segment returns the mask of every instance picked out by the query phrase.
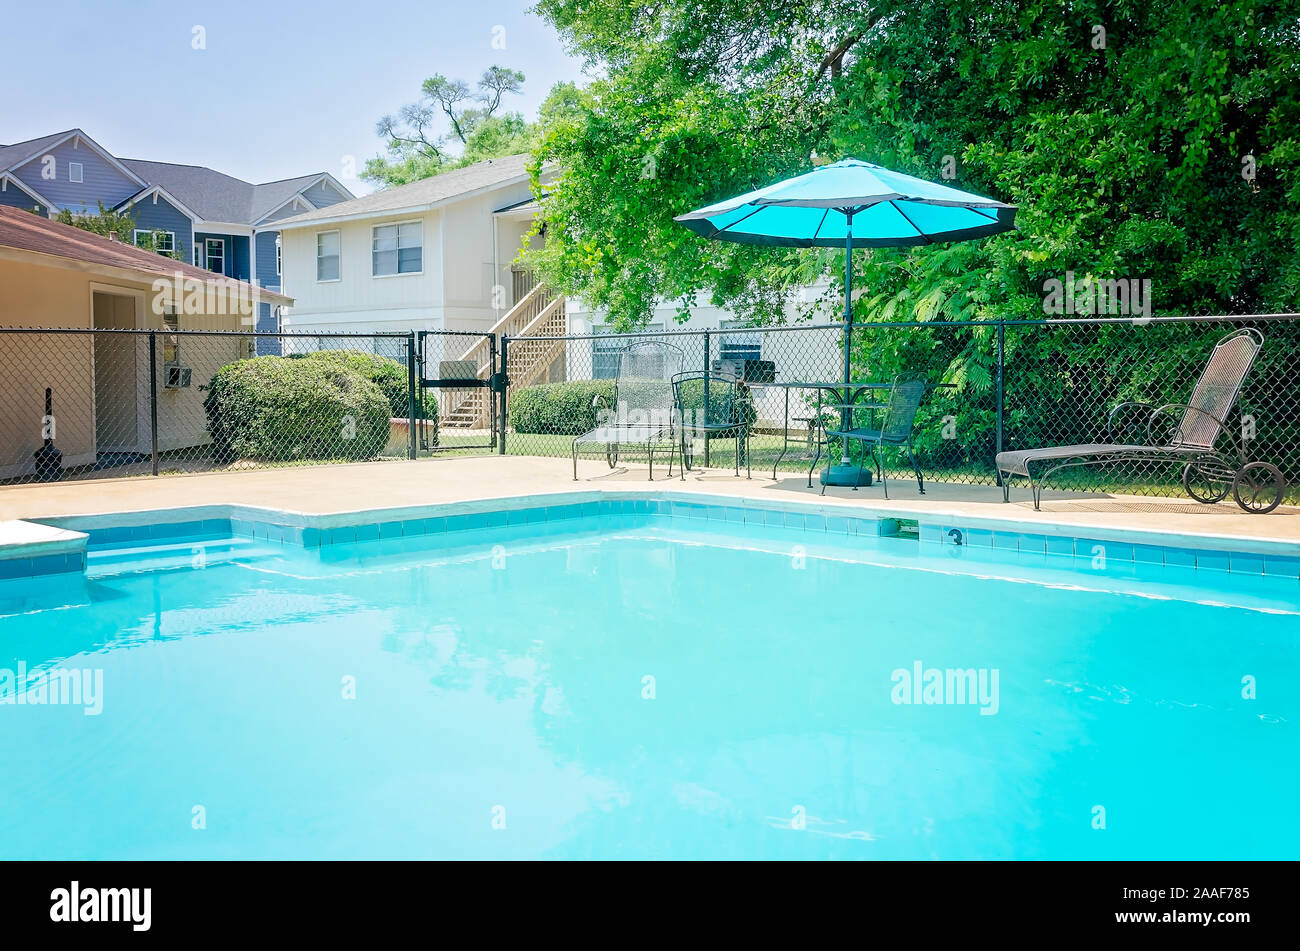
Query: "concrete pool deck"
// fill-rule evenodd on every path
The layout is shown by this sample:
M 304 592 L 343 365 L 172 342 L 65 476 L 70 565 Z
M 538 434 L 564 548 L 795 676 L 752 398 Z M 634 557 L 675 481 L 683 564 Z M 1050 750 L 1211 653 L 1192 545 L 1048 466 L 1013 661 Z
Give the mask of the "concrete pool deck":
M 1063 534 L 1160 539 L 1193 535 L 1207 545 L 1300 553 L 1300 507 L 1284 506 L 1269 515 L 1247 515 L 1229 500 L 1209 507 L 1187 499 L 1119 496 L 1073 492 L 1045 493 L 1042 512 L 1034 512 L 1026 488 L 1012 488 L 1012 504 L 1003 504 L 998 487 L 928 483 L 926 495 L 919 495 L 914 480 L 890 480 L 890 499 L 886 500 L 879 486 L 861 489 L 831 488 L 824 497 L 801 476 L 783 473 L 777 482 L 757 471 L 750 480 L 719 469 L 692 471 L 683 482 L 657 466 L 655 482 L 647 481 L 645 466 L 633 465 L 612 471 L 601 461 L 579 461 L 580 481 L 574 482 L 569 459 L 515 456 L 480 456 L 428 460 L 202 473 L 154 478 L 130 478 L 0 487 L 0 520 L 56 519 L 69 516 L 112 515 L 222 505 L 242 505 L 317 516 L 433 505 L 593 492 L 614 494 L 652 490 L 679 495 L 704 495 L 776 506 L 812 503 L 869 516 Z

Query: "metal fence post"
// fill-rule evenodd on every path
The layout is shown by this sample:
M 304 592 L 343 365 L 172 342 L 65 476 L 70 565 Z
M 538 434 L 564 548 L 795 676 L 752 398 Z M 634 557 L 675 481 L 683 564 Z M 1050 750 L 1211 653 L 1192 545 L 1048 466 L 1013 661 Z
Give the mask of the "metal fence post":
M 158 410 L 157 387 L 156 332 L 150 330 L 148 338 L 150 382 L 151 451 L 152 465 L 152 475 L 157 476 L 159 472 Z
M 500 430 L 499 454 L 506 455 L 506 437 L 508 410 L 507 396 L 509 376 L 508 359 L 508 351 L 509 337 L 504 335 L 501 337 L 500 354 L 501 358 L 499 388 L 500 409 L 498 415 Z
M 409 440 L 408 457 L 411 461 L 417 458 L 416 407 L 416 332 L 412 330 L 408 332 L 407 350 L 408 392 Z
M 498 406 L 490 387 L 487 394 L 490 418 L 489 422 L 490 430 L 490 448 L 496 448 L 498 435 Z M 497 338 L 495 334 L 488 334 L 489 357 L 489 380 L 494 379 L 498 368 Z
M 710 421 L 710 376 L 711 364 L 710 360 L 711 350 L 710 331 L 706 328 L 703 334 L 703 340 L 704 348 L 703 353 L 704 387 L 703 408 L 705 425 Z M 710 461 L 710 445 L 709 434 L 706 429 L 704 436 L 704 444 L 705 468 L 709 467 Z
M 1003 452 L 1004 430 L 1004 375 L 1005 353 L 1005 322 L 999 318 L 997 330 L 996 400 L 996 408 L 995 453 Z M 1002 475 L 995 465 L 996 482 L 998 486 L 1002 486 Z

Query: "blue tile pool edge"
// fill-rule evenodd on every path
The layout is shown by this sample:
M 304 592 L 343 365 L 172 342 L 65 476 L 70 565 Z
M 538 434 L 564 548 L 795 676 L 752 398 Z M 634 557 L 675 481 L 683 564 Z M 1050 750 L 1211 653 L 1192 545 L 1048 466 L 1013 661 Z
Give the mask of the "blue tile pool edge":
M 1206 536 L 1167 535 L 1180 544 L 1165 544 L 1164 537 L 1140 531 L 1100 531 L 1091 536 L 1042 532 L 1041 526 L 1002 519 L 937 521 L 926 513 L 886 512 L 798 501 L 759 500 L 644 489 L 622 492 L 584 491 L 315 515 L 235 504 L 93 516 L 73 516 L 31 521 L 87 533 L 89 549 L 197 540 L 203 537 L 241 537 L 311 549 L 385 538 L 437 534 L 589 517 L 648 516 L 763 525 L 848 535 L 897 536 L 901 520 L 916 515 L 921 545 L 964 545 L 974 552 L 985 549 L 1067 558 L 1084 567 L 1148 564 L 1300 578 L 1300 544 L 1281 551 L 1276 543 L 1251 550 L 1205 546 Z M 1230 539 L 1235 546 L 1247 540 Z
M 1300 554 L 1232 550 L 1166 545 L 1098 537 L 989 530 L 974 526 L 922 521 L 918 527 L 922 545 L 941 547 L 965 547 L 973 552 L 999 550 L 1072 561 L 1075 567 L 1103 571 L 1129 566 L 1148 565 L 1276 576 L 1300 580 Z M 1191 542 L 1197 536 L 1186 536 Z

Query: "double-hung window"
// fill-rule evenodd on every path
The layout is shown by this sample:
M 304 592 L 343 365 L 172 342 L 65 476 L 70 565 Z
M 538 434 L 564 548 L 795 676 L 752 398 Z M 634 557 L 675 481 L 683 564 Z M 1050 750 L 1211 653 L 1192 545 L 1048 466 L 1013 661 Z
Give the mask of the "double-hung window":
M 133 240 L 136 247 L 149 247 L 152 240 L 152 249 L 161 254 L 172 254 L 175 249 L 175 233 L 168 231 L 141 229 L 135 229 L 133 233 Z
M 422 221 L 416 221 L 377 226 L 372 229 L 372 275 L 378 277 L 422 272 Z
M 336 281 L 340 279 L 341 242 L 341 231 L 335 230 L 316 233 L 316 242 L 317 282 Z
M 206 269 L 220 274 L 225 274 L 225 239 L 206 238 L 204 241 Z

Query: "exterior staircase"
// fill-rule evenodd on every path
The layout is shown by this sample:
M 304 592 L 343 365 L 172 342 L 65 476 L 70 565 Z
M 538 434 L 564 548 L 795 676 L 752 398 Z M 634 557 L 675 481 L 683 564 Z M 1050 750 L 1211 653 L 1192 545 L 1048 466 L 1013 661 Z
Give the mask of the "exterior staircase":
M 508 354 L 510 382 L 507 398 L 519 387 L 526 387 L 542 381 L 550 366 L 565 353 L 565 340 L 517 341 L 513 338 L 523 336 L 562 336 L 568 332 L 564 297 L 553 292 L 543 284 L 537 283 L 487 333 L 512 337 Z M 448 402 L 440 407 L 440 428 L 453 430 L 486 429 L 490 426 L 493 394 L 488 388 L 444 392 Z M 492 370 L 489 337 L 482 337 L 458 359 L 475 362 L 479 379 L 489 379 Z

